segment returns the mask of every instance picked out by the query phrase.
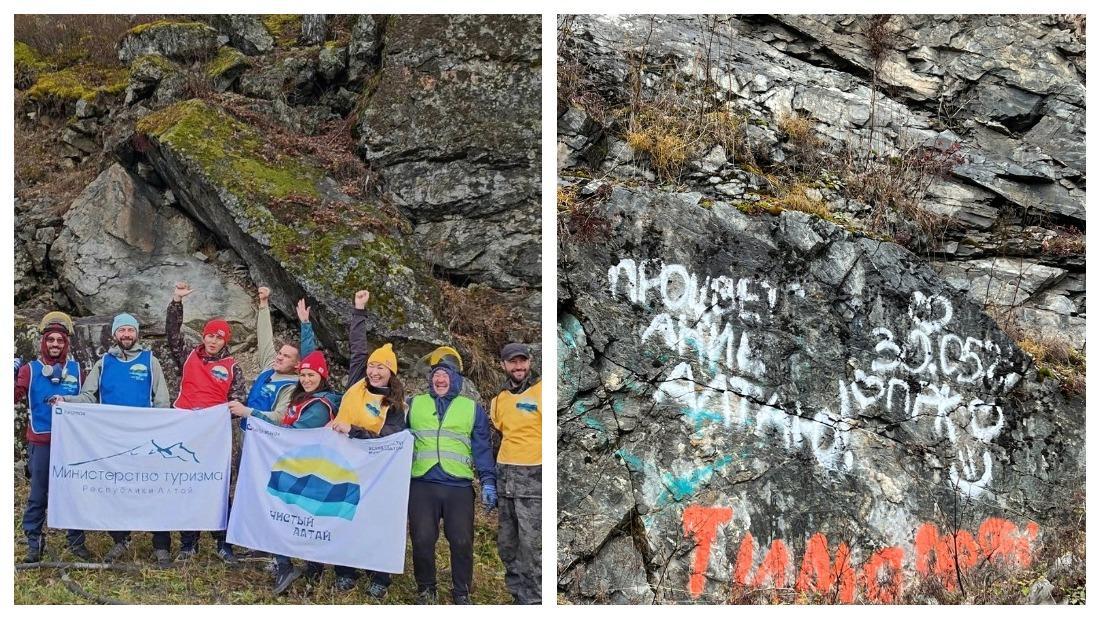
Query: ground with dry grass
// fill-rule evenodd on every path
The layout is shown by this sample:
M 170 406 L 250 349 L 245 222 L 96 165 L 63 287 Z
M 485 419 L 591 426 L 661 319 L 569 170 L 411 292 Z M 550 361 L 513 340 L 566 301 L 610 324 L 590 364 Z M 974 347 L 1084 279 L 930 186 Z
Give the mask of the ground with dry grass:
M 330 568 L 326 570 L 319 584 L 311 587 L 301 580 L 294 583 L 286 596 L 271 596 L 272 577 L 267 571 L 268 559 L 246 558 L 236 567 L 227 567 L 215 556 L 213 540 L 205 532 L 200 539 L 200 553 L 196 560 L 161 570 L 154 566 L 150 534 L 134 533 L 129 551 L 114 569 L 17 569 L 14 579 L 14 600 L 16 604 L 76 604 L 112 602 L 152 604 L 379 604 L 367 595 L 365 578 L 361 578 L 356 589 L 349 592 L 338 591 L 334 585 L 335 578 Z M 479 506 L 475 518 L 473 602 L 477 604 L 507 604 L 512 600 L 504 585 L 503 568 L 496 550 L 497 513 L 485 513 Z M 404 574 L 394 576 L 385 604 L 415 604 L 416 586 L 412 575 L 411 546 L 408 542 Z M 27 551 L 20 524 L 29 485 L 17 471 L 13 523 L 15 534 L 14 562 L 19 565 Z M 442 536 L 436 549 L 440 603 L 450 604 L 449 550 Z M 67 550 L 63 530 L 48 530 L 48 550 L 61 562 L 77 561 Z M 113 543 L 105 532 L 88 532 L 87 546 L 98 557 L 104 556 Z M 173 554 L 178 548 L 178 537 L 173 535 Z

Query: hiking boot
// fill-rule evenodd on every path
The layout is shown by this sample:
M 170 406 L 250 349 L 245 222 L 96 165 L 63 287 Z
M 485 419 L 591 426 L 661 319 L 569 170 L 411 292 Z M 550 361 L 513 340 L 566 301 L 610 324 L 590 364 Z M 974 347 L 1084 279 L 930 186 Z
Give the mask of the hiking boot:
M 122 557 L 128 549 L 129 545 L 129 541 L 124 541 L 120 542 L 116 542 L 104 557 L 103 561 L 106 563 L 113 563 Z
M 468 594 L 453 594 L 453 603 L 456 605 L 471 605 L 472 603 Z
M 438 598 L 436 590 L 434 589 L 423 589 L 417 592 L 416 604 L 429 605 L 433 605 L 438 604 Z
M 374 582 L 372 581 L 367 589 L 367 595 L 375 599 L 380 600 L 384 599 L 388 591 L 388 587 L 378 582 Z
M 166 569 L 170 567 L 172 563 L 171 557 L 169 551 L 166 549 L 156 549 L 154 552 L 154 558 L 157 568 Z
M 323 571 L 323 565 L 308 564 L 302 572 L 303 578 L 308 585 L 313 586 L 319 583 L 322 577 Z
M 356 587 L 357 579 L 347 576 L 339 576 L 336 580 L 335 585 L 338 591 L 351 591 Z
M 217 549 L 217 555 L 225 564 L 232 566 L 238 565 L 238 560 L 230 546 L 226 545 L 227 546 L 222 546 Z
M 178 562 L 185 562 L 190 560 L 196 556 L 198 552 L 197 546 L 186 546 L 181 548 L 177 555 L 175 560 Z
M 289 568 L 277 570 L 275 578 L 275 583 L 272 592 L 273 595 L 279 595 L 286 591 L 289 587 L 301 574 L 300 570 L 296 567 L 290 566 Z
M 28 538 L 27 543 L 28 546 L 27 553 L 24 560 L 25 563 L 37 563 L 41 562 L 43 553 L 45 549 L 45 544 L 43 538 Z
M 77 544 L 69 546 L 69 549 L 72 554 L 84 562 L 90 562 L 94 561 L 94 557 L 84 544 Z

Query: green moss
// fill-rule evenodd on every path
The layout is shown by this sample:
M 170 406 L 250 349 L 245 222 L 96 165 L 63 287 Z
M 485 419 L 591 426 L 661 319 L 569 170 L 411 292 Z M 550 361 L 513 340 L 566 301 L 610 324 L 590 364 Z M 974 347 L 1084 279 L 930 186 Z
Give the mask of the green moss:
M 241 52 L 229 46 L 224 46 L 219 49 L 217 54 L 208 64 L 206 72 L 209 77 L 217 77 L 230 70 L 244 64 L 248 64 L 247 57 Z
M 226 189 L 237 198 L 244 231 L 267 242 L 270 254 L 301 280 L 319 282 L 339 298 L 350 298 L 356 290 L 368 288 L 389 313 L 384 319 L 394 327 L 404 322 L 403 303 L 387 294 L 387 282 L 402 274 L 403 264 L 417 272 L 426 272 L 421 260 L 395 236 L 363 233 L 369 223 L 393 224 L 374 204 L 358 203 L 325 204 L 316 186 L 324 176 L 321 169 L 289 156 L 274 152 L 255 128 L 239 121 L 218 107 L 194 98 L 148 115 L 137 123 L 136 130 L 163 144 L 197 165 L 214 186 Z M 322 212 L 339 209 L 335 216 L 321 217 Z
M 49 99 L 74 102 L 82 99 L 91 100 L 103 94 L 110 95 L 118 94 L 125 90 L 129 79 L 129 73 L 127 69 L 99 67 L 88 65 L 78 65 L 53 72 L 40 75 L 35 83 L 27 92 L 30 97 L 43 100 Z
M 16 41 L 14 47 L 14 62 L 16 71 L 32 71 L 37 72 L 49 69 L 51 66 L 36 50 L 24 42 Z
M 154 67 L 165 73 L 170 73 L 179 70 L 178 66 L 160 54 L 146 54 L 135 59 L 131 64 L 131 73 L 137 73 Z
M 151 22 L 137 25 L 129 30 L 127 34 L 137 35 L 150 30 L 166 27 L 179 28 L 205 29 L 210 27 L 206 24 L 201 22 L 189 21 L 188 22 L 167 20 L 162 19 Z
M 297 41 L 298 36 L 301 31 L 302 15 L 280 14 L 271 14 L 263 16 L 262 22 L 269 33 L 275 40 L 277 47 L 289 47 L 294 45 Z

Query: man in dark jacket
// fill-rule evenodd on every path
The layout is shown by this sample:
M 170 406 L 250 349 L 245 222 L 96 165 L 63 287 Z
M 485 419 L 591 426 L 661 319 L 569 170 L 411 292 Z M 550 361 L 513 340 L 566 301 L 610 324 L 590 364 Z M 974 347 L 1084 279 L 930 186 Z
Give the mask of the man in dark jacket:
M 490 439 L 489 420 L 482 406 L 466 396 L 459 395 L 462 387 L 461 360 L 457 352 L 448 347 L 442 347 L 430 356 L 430 393 L 415 396 L 410 401 L 408 423 L 415 440 L 409 500 L 409 521 L 412 539 L 414 575 L 417 583 L 419 603 L 432 604 L 437 603 L 435 553 L 441 519 L 450 549 L 454 604 L 469 604 L 473 573 L 474 499 L 472 484 L 475 468 L 481 484 L 483 503 L 488 510 L 496 506 L 496 474 Z
M 161 365 L 151 350 L 139 342 L 139 323 L 135 317 L 126 312 L 115 316 L 112 325 L 112 337 L 115 343 L 95 364 L 88 374 L 78 395 L 54 396 L 59 401 L 79 403 L 97 403 L 126 406 L 167 408 L 169 404 L 169 393 Z M 128 548 L 130 541 L 130 531 L 109 531 L 110 536 L 115 543 L 103 559 L 110 564 L 119 559 Z M 166 567 L 170 563 L 168 550 L 156 549 L 155 558 L 159 566 Z M 155 533 L 154 537 L 160 536 L 163 542 L 164 533 Z
M 73 334 L 73 323 L 69 316 L 61 312 L 49 312 L 42 320 L 39 326 L 41 335 L 39 357 L 18 368 L 15 384 L 15 403 L 27 400 L 29 419 L 26 432 L 28 443 L 28 466 L 30 474 L 30 492 L 23 517 L 22 524 L 28 547 L 25 563 L 38 563 L 45 549 L 45 540 L 42 531 L 46 518 L 48 495 L 52 410 L 51 399 L 59 395 L 77 395 L 81 382 L 80 364 L 70 356 L 70 339 Z M 93 558 L 85 544 L 85 533 L 80 530 L 68 530 L 67 539 L 71 552 L 81 560 L 89 561 Z

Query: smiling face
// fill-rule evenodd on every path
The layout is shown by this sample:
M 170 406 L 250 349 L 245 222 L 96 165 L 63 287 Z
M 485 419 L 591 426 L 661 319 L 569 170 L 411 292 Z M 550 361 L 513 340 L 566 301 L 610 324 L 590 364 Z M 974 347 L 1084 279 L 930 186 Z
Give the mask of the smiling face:
M 523 382 L 530 372 L 531 362 L 529 358 L 522 356 L 518 356 L 506 361 L 502 361 L 502 367 L 512 381 L 518 384 Z
M 299 351 L 296 347 L 289 345 L 283 345 L 276 354 L 271 366 L 277 373 L 284 374 L 293 374 L 295 371 L 300 360 L 300 355 Z
M 207 355 L 216 355 L 225 347 L 225 339 L 218 335 L 211 333 L 203 336 L 203 343 L 205 351 Z
M 311 393 L 316 391 L 322 380 L 321 375 L 313 370 L 306 369 L 299 372 L 299 381 L 304 391 Z
M 431 383 L 433 391 L 437 396 L 445 396 L 449 391 L 451 383 L 449 374 L 440 368 L 439 370 L 434 371 L 431 377 Z
M 63 353 L 65 346 L 65 339 L 64 335 L 57 333 L 49 333 L 44 339 L 46 350 L 51 358 L 57 358 Z
M 378 387 L 383 387 L 388 386 L 392 373 L 389 368 L 379 363 L 369 363 L 366 370 L 366 376 L 371 386 Z
M 114 336 L 117 345 L 123 350 L 130 350 L 136 343 L 138 334 L 137 329 L 131 326 L 123 326 L 115 331 Z

